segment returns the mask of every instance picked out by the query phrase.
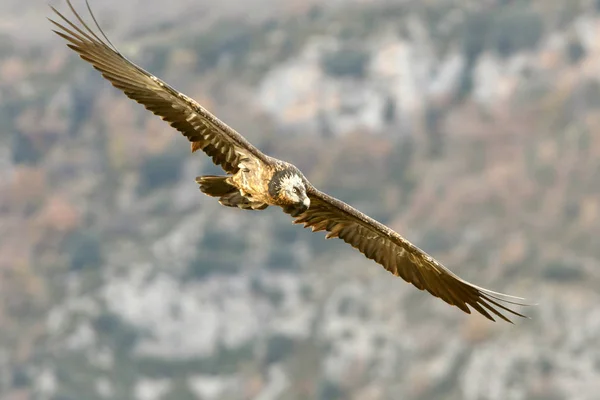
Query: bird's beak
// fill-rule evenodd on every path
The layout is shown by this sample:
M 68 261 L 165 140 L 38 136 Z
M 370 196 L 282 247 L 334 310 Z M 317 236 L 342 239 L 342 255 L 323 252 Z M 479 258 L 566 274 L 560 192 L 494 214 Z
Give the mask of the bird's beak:
M 308 209 L 310 205 L 310 199 L 309 197 L 305 197 L 303 201 L 303 205 Z

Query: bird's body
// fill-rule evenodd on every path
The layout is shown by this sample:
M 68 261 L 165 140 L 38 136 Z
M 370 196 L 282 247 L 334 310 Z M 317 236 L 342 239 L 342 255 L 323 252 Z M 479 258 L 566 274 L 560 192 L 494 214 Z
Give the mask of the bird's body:
M 262 210 L 270 206 L 279 206 L 286 212 L 295 217 L 308 209 L 310 202 L 305 189 L 310 184 L 297 167 L 284 161 L 269 157 L 269 162 L 265 163 L 257 159 L 243 159 L 238 165 L 239 169 L 234 175 L 226 176 L 201 176 L 196 179 L 202 192 L 210 196 L 219 197 L 219 201 L 222 205 L 244 209 Z
M 96 69 L 117 88 L 177 129 L 191 142 L 192 153 L 201 150 L 226 172 L 225 176 L 201 176 L 196 179 L 202 192 L 218 199 L 222 205 L 247 210 L 261 210 L 275 205 L 294 218 L 294 223 L 300 223 L 314 231 L 328 231 L 326 238 L 339 238 L 382 266 L 395 275 L 468 313 L 471 307 L 489 319 L 494 320 L 493 315 L 510 322 L 501 312 L 501 310 L 520 316 L 524 316 L 504 304 L 524 304 L 515 302 L 517 298 L 481 288 L 463 280 L 391 229 L 347 204 L 316 189 L 293 164 L 265 155 L 236 131 L 224 123 L 195 101 L 128 60 L 113 46 L 94 20 L 103 39 L 92 31 L 67 0 L 69 6 L 81 26 L 74 23 L 52 8 L 65 24 L 52 21 L 59 29 L 56 33 L 69 42 L 68 46 Z

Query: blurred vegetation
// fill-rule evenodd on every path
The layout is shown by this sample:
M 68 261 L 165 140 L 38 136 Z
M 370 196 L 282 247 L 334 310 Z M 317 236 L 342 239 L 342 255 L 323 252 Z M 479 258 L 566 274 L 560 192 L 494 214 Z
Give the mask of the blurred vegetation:
M 226 374 L 236 372 L 242 363 L 253 358 L 253 350 L 251 346 L 244 346 L 234 349 L 219 348 L 214 356 L 201 359 L 195 358 L 176 360 L 170 360 L 158 357 L 142 356 L 137 358 L 135 367 L 142 375 L 150 378 L 179 377 L 184 377 L 199 373 L 208 374 Z
M 183 163 L 185 159 L 182 155 L 181 151 L 174 150 L 148 155 L 142 162 L 140 169 L 140 184 L 139 189 L 141 194 L 169 185 L 173 184 L 179 180 Z
M 240 64 L 251 49 L 252 40 L 255 35 L 248 35 L 249 27 L 239 21 L 223 21 L 214 27 L 215 28 L 195 39 L 194 44 L 197 56 L 197 67 L 199 71 L 215 68 L 224 57 L 231 56 L 232 58 L 231 62 L 235 65 Z
M 485 48 L 490 47 L 503 57 L 508 57 L 520 51 L 535 49 L 543 34 L 544 24 L 541 16 L 536 12 L 522 5 L 521 2 L 512 2 L 499 13 L 495 13 L 491 26 L 487 26 L 488 31 L 477 37 L 489 40 L 489 44 Z
M 66 239 L 64 247 L 69 255 L 69 265 L 70 269 L 75 271 L 87 268 L 97 268 L 101 266 L 103 259 L 102 245 L 98 236 L 86 231 L 82 232 L 75 232 Z
M 197 279 L 202 279 L 212 274 L 236 274 L 244 265 L 243 258 L 246 247 L 246 242 L 238 235 L 231 232 L 220 231 L 218 227 L 212 227 L 205 231 L 202 239 L 198 246 L 196 255 L 188 266 L 187 274 L 190 278 Z
M 11 55 L 14 54 L 15 48 L 14 43 L 10 36 L 0 33 L 0 60 L 3 59 L 7 58 Z
M 105 345 L 110 347 L 116 349 L 119 354 L 123 355 L 130 354 L 134 348 L 141 335 L 138 329 L 130 325 L 118 315 L 111 312 L 104 312 L 92 321 L 92 325 L 99 336 L 100 341 Z
M 350 48 L 343 48 L 335 52 L 328 54 L 326 54 L 322 61 L 322 67 L 326 74 L 336 77 L 343 77 L 345 76 L 357 78 L 364 78 L 370 57 L 368 52 L 362 49 Z
M 12 152 L 12 161 L 17 164 L 31 164 L 35 165 L 39 160 L 41 155 L 34 145 L 33 141 L 27 136 L 15 129 L 13 136 L 11 154 Z

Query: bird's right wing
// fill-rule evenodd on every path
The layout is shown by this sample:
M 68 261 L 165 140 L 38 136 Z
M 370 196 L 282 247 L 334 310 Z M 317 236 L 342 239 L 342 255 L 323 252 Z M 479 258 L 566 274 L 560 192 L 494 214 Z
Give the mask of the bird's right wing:
M 68 47 L 79 53 L 80 57 L 88 62 L 116 87 L 121 90 L 129 97 L 160 117 L 183 134 L 191 143 L 192 151 L 201 150 L 211 157 L 214 163 L 220 166 L 228 173 L 232 174 L 238 171 L 238 165 L 243 158 L 253 157 L 268 163 L 268 157 L 261 152 L 236 131 L 224 123 L 195 101 L 178 91 L 125 58 L 112 44 L 99 27 L 86 0 L 90 14 L 104 40 L 94 33 L 72 6 L 71 1 L 67 0 L 68 5 L 80 24 L 79 26 L 65 17 L 52 6 L 52 10 L 62 19 L 63 23 L 49 20 L 60 29 L 53 31 L 69 42 Z
M 469 305 L 490 320 L 494 321 L 494 315 L 506 321 L 511 322 L 502 312 L 503 311 L 522 317 L 523 315 L 508 308 L 505 304 L 526 305 L 509 299 L 522 299 L 494 292 L 474 285 L 460 278 L 417 247 L 394 231 L 343 202 L 310 186 L 307 193 L 311 201 L 309 209 L 295 218 L 294 223 L 301 223 L 306 227 L 311 227 L 313 231 L 328 231 L 326 238 L 338 237 L 358 250 L 368 258 L 382 265 L 386 270 L 412 284 L 420 290 L 426 290 L 430 293 L 470 314 Z

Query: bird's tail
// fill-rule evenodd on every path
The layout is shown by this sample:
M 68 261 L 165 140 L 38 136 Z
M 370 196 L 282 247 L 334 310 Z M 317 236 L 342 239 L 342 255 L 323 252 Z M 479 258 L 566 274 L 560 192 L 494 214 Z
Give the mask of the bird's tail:
M 263 210 L 268 207 L 268 204 L 260 202 L 252 201 L 247 198 L 243 196 L 238 192 L 234 192 L 220 197 L 219 199 L 219 203 L 224 206 L 231 207 L 236 207 L 245 210 Z
M 209 175 L 205 176 L 201 176 L 196 178 L 196 182 L 200 185 L 200 190 L 205 194 L 209 196 L 216 197 L 221 197 L 239 191 L 236 187 L 230 184 L 229 181 L 230 176 L 216 176 Z
M 196 181 L 200 186 L 200 190 L 205 194 L 214 197 L 219 197 L 219 203 L 228 207 L 235 207 L 247 210 L 262 210 L 267 208 L 267 204 L 253 201 L 241 195 L 238 189 L 233 185 L 229 183 L 230 176 L 209 176 L 196 177 Z

